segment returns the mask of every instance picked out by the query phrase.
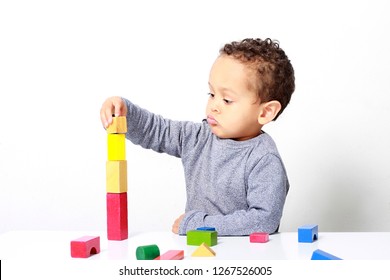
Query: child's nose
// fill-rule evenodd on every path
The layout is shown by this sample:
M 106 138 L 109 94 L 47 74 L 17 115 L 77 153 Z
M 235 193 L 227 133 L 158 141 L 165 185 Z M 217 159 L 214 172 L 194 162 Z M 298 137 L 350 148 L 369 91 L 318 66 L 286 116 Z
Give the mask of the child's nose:
M 218 106 L 213 106 L 212 109 L 213 112 L 220 112 L 218 108 L 216 107 Z
M 211 105 L 211 108 L 212 112 L 220 112 L 219 105 L 217 101 L 213 101 Z

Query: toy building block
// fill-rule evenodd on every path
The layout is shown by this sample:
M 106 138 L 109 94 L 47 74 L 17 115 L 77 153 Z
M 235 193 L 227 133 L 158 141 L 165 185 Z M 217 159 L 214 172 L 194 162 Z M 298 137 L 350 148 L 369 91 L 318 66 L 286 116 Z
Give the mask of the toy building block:
M 319 249 L 318 249 L 314 251 L 313 251 L 312 255 L 311 260 L 342 260 L 342 259 L 328 253 Z
M 112 134 L 125 134 L 127 131 L 127 127 L 126 116 L 120 116 L 118 117 L 114 117 L 113 116 L 111 125 L 108 128 L 107 126 L 106 132 Z
M 100 253 L 100 237 L 98 236 L 84 236 L 77 239 L 71 241 L 71 257 L 76 258 L 87 258 L 91 256 L 92 255 Z
M 318 238 L 318 225 L 305 225 L 298 228 L 298 242 L 309 243 L 311 243 L 317 240 Z
M 184 250 L 170 250 L 155 258 L 155 260 L 182 260 L 184 257 Z
M 212 231 L 216 231 L 217 230 L 213 227 L 200 227 L 195 230 L 199 230 Z
M 191 256 L 194 257 L 214 257 L 216 255 L 215 251 L 212 250 L 206 243 L 202 243 L 192 254 Z
M 113 161 L 126 160 L 126 151 L 125 134 L 107 134 L 108 161 Z
M 251 234 L 250 234 L 249 238 L 251 243 L 265 243 L 269 241 L 269 234 L 264 232 L 255 232 Z
M 150 245 L 141 246 L 137 247 L 136 252 L 136 256 L 137 260 L 153 260 L 159 256 L 160 256 L 160 251 L 158 246 L 154 244 Z
M 123 160 L 121 161 L 107 161 L 106 164 L 106 192 L 109 193 L 122 193 L 127 192 L 127 161 Z
M 217 232 L 215 231 L 195 230 L 189 230 L 191 231 L 187 231 L 187 245 L 194 245 L 198 246 L 202 244 L 202 243 L 206 243 L 209 246 L 213 246 L 217 244 Z
M 107 232 L 108 240 L 123 240 L 128 238 L 128 224 L 127 193 L 106 193 L 107 207 Z

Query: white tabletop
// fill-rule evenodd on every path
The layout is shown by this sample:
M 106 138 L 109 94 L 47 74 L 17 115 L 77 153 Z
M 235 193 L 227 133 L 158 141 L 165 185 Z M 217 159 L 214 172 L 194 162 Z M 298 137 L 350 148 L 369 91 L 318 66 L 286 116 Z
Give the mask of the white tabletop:
M 320 249 L 344 260 L 390 260 L 390 232 L 319 232 L 317 241 L 310 243 L 298 243 L 297 232 L 286 232 L 271 235 L 267 243 L 249 243 L 249 236 L 241 237 L 218 237 L 218 244 L 211 248 L 217 253 L 215 257 L 207 258 L 209 260 L 310 260 L 312 253 L 315 249 Z M 186 245 L 186 236 L 179 236 L 169 232 L 130 233 L 129 239 L 121 241 L 108 241 L 105 233 L 99 232 L 51 231 L 12 231 L 0 235 L 0 259 L 29 259 L 33 258 L 48 259 L 70 259 L 70 241 L 86 235 L 95 236 L 100 236 L 101 252 L 89 258 L 91 260 L 136 260 L 135 251 L 138 246 L 156 244 L 159 248 L 161 254 L 169 250 L 184 250 L 184 260 L 198 260 L 204 258 L 191 257 L 192 252 L 198 247 Z

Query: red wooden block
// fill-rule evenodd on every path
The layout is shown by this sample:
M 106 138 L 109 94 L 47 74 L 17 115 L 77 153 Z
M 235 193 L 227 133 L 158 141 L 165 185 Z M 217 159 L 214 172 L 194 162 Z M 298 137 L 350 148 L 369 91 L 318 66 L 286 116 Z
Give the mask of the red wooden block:
M 253 243 L 265 243 L 269 241 L 269 234 L 264 232 L 257 232 L 250 234 L 250 242 Z
M 184 257 L 184 250 L 170 250 L 165 253 L 155 258 L 155 260 L 182 260 Z
M 127 192 L 122 193 L 107 193 L 107 232 L 108 240 L 123 240 L 128 238 L 128 219 L 127 196 Z
M 98 236 L 84 236 L 77 239 L 71 241 L 71 257 L 76 258 L 87 258 L 94 254 L 96 254 L 100 253 L 100 237 Z

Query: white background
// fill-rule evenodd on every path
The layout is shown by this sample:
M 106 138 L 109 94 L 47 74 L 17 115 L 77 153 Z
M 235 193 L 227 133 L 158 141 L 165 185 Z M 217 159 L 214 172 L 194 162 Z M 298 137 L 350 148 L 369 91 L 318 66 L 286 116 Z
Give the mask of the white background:
M 291 60 L 296 73 L 296 90 L 288 107 L 279 119 L 265 128 L 275 140 L 287 167 L 291 185 L 282 220 L 281 231 L 295 231 L 300 224 L 317 223 L 320 231 L 390 231 L 390 135 L 389 128 L 390 20 L 387 1 L 221 1 L 93 1 L 79 0 L 57 1 L 2 1 L 0 6 L 0 232 L 22 229 L 69 230 L 104 230 L 106 222 L 105 193 L 106 134 L 100 122 L 99 111 L 104 100 L 111 95 L 123 95 L 144 108 L 172 119 L 199 121 L 204 117 L 209 70 L 223 43 L 248 37 L 276 38 Z M 138 148 L 127 141 L 129 217 L 130 231 L 170 230 L 173 222 L 185 209 L 185 187 L 180 159 Z

